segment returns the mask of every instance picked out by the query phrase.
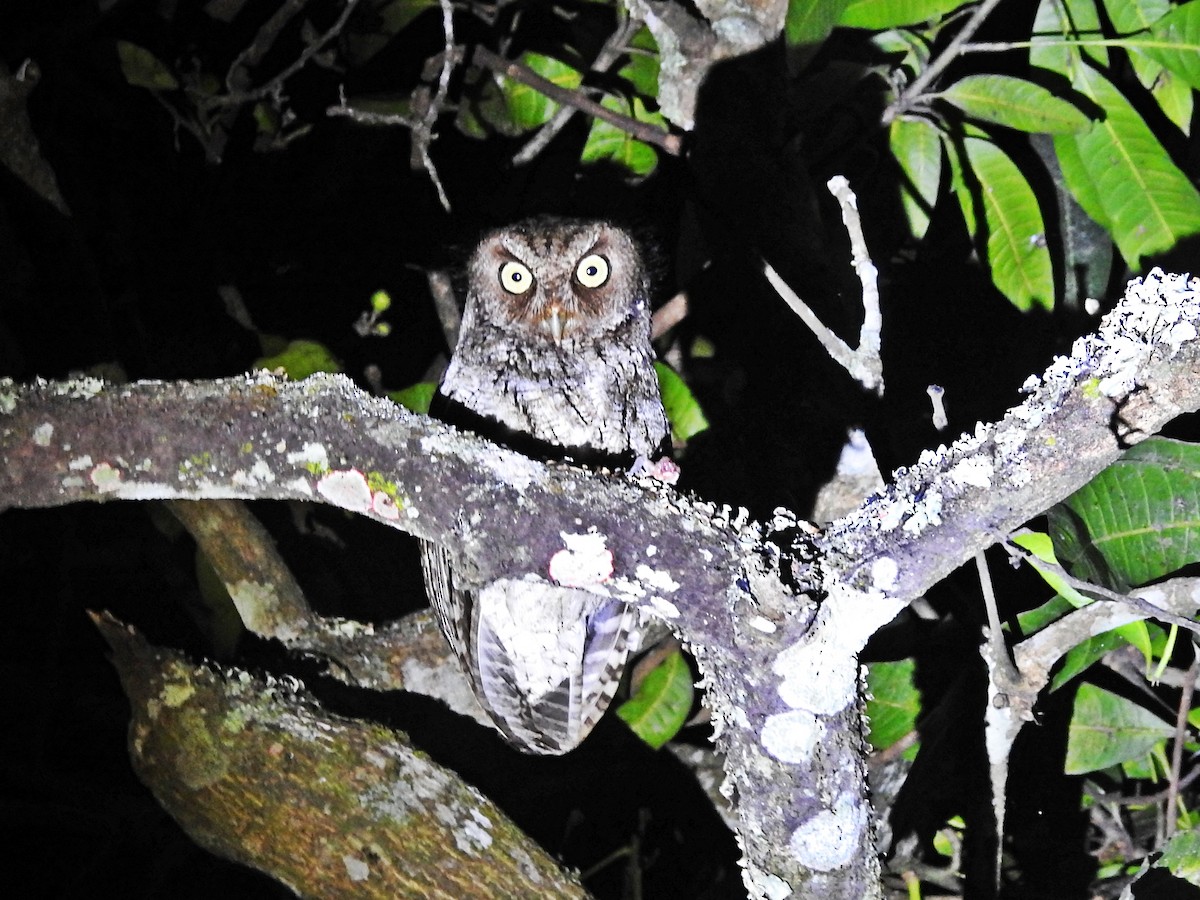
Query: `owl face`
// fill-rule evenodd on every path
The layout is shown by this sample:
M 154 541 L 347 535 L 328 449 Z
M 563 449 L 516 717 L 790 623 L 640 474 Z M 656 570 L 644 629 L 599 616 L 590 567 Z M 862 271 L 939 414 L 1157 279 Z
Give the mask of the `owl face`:
M 482 321 L 519 337 L 564 342 L 602 336 L 633 317 L 646 315 L 646 274 L 637 247 L 626 232 L 602 222 L 554 218 L 528 220 L 487 234 L 476 249 L 469 266 L 471 289 L 467 299 L 466 319 Z

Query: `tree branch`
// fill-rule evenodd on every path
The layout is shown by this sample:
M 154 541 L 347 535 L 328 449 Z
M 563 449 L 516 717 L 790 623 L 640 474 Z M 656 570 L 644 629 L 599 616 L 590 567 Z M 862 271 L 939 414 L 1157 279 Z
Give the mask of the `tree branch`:
M 678 495 L 659 483 L 535 462 L 360 392 L 344 377 L 316 376 L 295 384 L 262 373 L 214 382 L 107 386 L 93 379 L 20 387 L 0 381 L 0 506 L 53 506 L 82 500 L 250 497 L 321 500 L 449 546 L 457 568 L 478 584 L 499 578 L 547 577 L 549 559 L 565 545 L 561 534 L 597 530 L 614 554 L 614 574 L 601 588 L 665 619 L 696 655 L 726 762 L 726 789 L 735 799 L 752 895 L 880 897 L 870 811 L 866 801 L 857 656 L 869 636 L 956 567 L 1086 482 L 1127 448 L 1200 403 L 1200 290 L 1184 278 L 1154 273 L 1131 288 L 1098 330 L 1026 386 L 1030 397 L 1007 416 L 895 473 L 892 485 L 815 538 L 802 532 L 786 558 L 763 534 L 795 524 L 782 513 L 770 527 L 753 526 L 742 515 Z M 810 590 L 801 596 L 785 585 L 794 581 Z

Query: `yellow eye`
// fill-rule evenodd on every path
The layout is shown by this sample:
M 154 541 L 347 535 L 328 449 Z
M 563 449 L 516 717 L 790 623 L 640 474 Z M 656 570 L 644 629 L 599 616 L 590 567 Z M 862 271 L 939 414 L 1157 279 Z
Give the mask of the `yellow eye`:
M 609 279 L 610 269 L 608 261 L 602 256 L 598 254 L 589 254 L 580 261 L 576 269 L 575 276 L 577 281 L 583 286 L 589 288 L 598 288 Z
M 522 294 L 528 291 L 533 285 L 534 279 L 529 269 L 524 265 L 515 261 L 508 261 L 501 266 L 499 274 L 500 283 L 507 292 L 514 294 Z

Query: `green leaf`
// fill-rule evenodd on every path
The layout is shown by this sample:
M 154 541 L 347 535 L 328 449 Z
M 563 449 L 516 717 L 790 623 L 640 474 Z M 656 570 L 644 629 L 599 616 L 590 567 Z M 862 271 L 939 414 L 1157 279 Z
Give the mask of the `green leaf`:
M 173 90 L 178 88 L 178 82 L 171 70 L 148 50 L 138 45 L 125 41 L 117 41 L 117 49 L 121 70 L 128 84 L 152 90 Z
M 545 124 L 559 108 L 559 104 L 533 88 L 507 78 L 502 78 L 501 85 L 511 120 L 518 129 L 529 130 Z M 537 74 L 559 87 L 569 90 L 576 90 L 582 82 L 582 73 L 563 62 L 552 57 L 526 51 L 518 61 Z
M 630 40 L 630 58 L 628 63 L 622 67 L 618 74 L 629 81 L 637 92 L 646 97 L 657 97 L 660 65 L 660 53 L 656 42 L 648 27 L 644 26 Z
M 1141 51 L 1183 79 L 1194 89 L 1200 89 L 1200 0 L 1194 0 L 1179 6 L 1153 24 L 1150 37 L 1157 43 L 1149 46 L 1139 43 Z
M 1166 868 L 1176 877 L 1200 887 L 1200 831 L 1194 829 L 1176 833 L 1167 844 L 1162 856 L 1155 865 Z
M 1129 35 L 1143 31 L 1170 10 L 1170 0 L 1104 0 L 1104 8 L 1116 32 L 1120 35 Z
M 837 25 L 849 0 L 789 0 L 785 20 L 784 33 L 787 44 L 791 46 L 806 44 L 818 44 L 824 41 L 835 25 Z
M 963 0 L 850 0 L 838 22 L 839 26 L 879 30 L 934 21 L 939 19 L 947 13 L 963 5 Z
M 685 722 L 691 708 L 694 690 L 692 673 L 681 651 L 675 649 L 645 677 L 632 697 L 617 708 L 616 712 L 642 740 L 655 749 L 660 748 L 676 735 Z
M 614 125 L 600 119 L 594 119 L 589 135 L 581 154 L 581 161 L 586 163 L 604 160 L 613 162 L 627 169 L 635 176 L 646 176 L 657 166 L 658 155 L 654 148 Z M 662 129 L 665 133 L 668 125 L 661 114 L 651 112 L 646 109 L 640 97 L 634 96 L 628 102 L 611 95 L 603 98 L 601 105 L 614 111 Z
M 1053 141 L 1054 150 L 1064 181 L 1081 209 L 1095 222 L 1111 234 L 1112 224 L 1096 184 L 1092 179 L 1083 161 L 1078 142 L 1070 139 Z
M 1131 268 L 1139 268 L 1141 256 L 1167 250 L 1183 237 L 1200 231 L 1200 193 L 1176 166 L 1152 132 L 1126 99 L 1104 76 L 1085 65 L 1076 68 L 1074 87 L 1105 110 L 1106 119 L 1094 123 L 1088 131 L 1077 135 L 1058 135 L 1054 138 L 1066 184 L 1084 206 L 1081 194 L 1093 190 L 1088 185 L 1079 186 L 1083 174 L 1094 187 L 1094 195 L 1103 206 L 1114 240 Z M 1066 142 L 1075 142 L 1078 152 L 1075 156 L 1058 150 Z M 1082 174 L 1072 162 L 1082 163 Z
M 663 362 L 657 361 L 654 363 L 664 407 L 671 426 L 673 443 L 682 444 L 710 426 L 698 402 L 685 382 L 676 372 Z
M 1087 129 L 1091 124 L 1089 117 L 1073 104 L 1055 95 L 1042 86 L 1024 79 L 1003 75 L 972 75 L 956 81 L 940 94 L 941 98 L 951 103 L 973 118 L 1028 132 L 1055 133 L 1075 133 Z
M 304 340 L 290 341 L 283 351 L 275 355 L 261 358 L 255 361 L 254 368 L 263 368 L 271 370 L 282 368 L 292 380 L 299 380 L 318 372 L 335 373 L 343 371 L 341 364 L 325 346 L 319 342 Z
M 1038 532 L 1031 532 L 1012 537 L 1012 542 L 1026 549 L 1040 561 L 1054 565 L 1058 562 L 1054 553 L 1052 540 L 1049 534 Z M 1090 604 L 1093 600 L 1081 594 L 1074 588 L 1057 572 L 1033 562 L 1032 565 L 1047 584 L 1076 608 Z
M 389 398 L 413 412 L 421 414 L 428 414 L 431 402 L 437 388 L 437 382 L 419 382 L 403 389 L 386 393 Z
M 1149 711 L 1117 695 L 1085 682 L 1079 689 L 1068 733 L 1068 746 L 1064 771 L 1068 774 L 1081 774 L 1106 768 L 1142 756 L 1156 744 L 1174 735 L 1174 727 Z
M 891 151 L 908 180 L 901 187 L 901 197 L 913 235 L 919 239 L 925 235 L 933 208 L 936 203 L 940 186 L 943 161 L 941 140 L 938 130 L 925 118 L 900 118 L 893 119 L 889 136 Z
M 1071 73 L 1080 63 L 1081 53 L 1105 66 L 1108 62 L 1107 47 L 1086 44 L 1087 39 L 1101 40 L 1105 37 L 1101 32 L 1099 12 L 1095 0 L 1041 0 L 1034 20 L 1030 61 L 1035 66 L 1048 69 L 1070 77 Z M 1071 43 L 1062 43 L 1068 39 L 1073 39 Z
M 1049 686 L 1052 692 L 1057 690 L 1083 672 L 1107 653 L 1125 644 L 1126 640 L 1114 630 L 1088 637 L 1070 649 L 1063 657 L 1063 664 L 1054 674 Z
M 1151 94 L 1165 114 L 1180 131 L 1186 135 L 1190 134 L 1190 130 L 1194 106 L 1193 92 L 1185 80 L 1169 70 L 1160 67 L 1150 86 Z
M 896 661 L 869 663 L 867 681 L 869 699 L 867 703 L 869 726 L 868 740 L 876 750 L 887 749 L 916 729 L 916 719 L 921 711 L 921 695 L 914 682 L 915 662 L 911 657 Z M 915 743 L 902 754 L 907 759 L 915 758 L 917 747 Z
M 1048 511 L 1049 527 L 1058 554 L 1078 577 L 1119 590 L 1154 581 L 1200 559 L 1200 445 L 1153 437 L 1126 452 L 1123 457 L 1074 494 Z
M 967 136 L 964 140 L 965 150 L 979 185 L 987 231 L 987 255 L 994 283 L 1019 310 L 1026 311 L 1037 305 L 1045 309 L 1053 309 L 1054 293 L 1051 259 L 1046 243 L 1042 218 L 1035 196 L 1024 176 L 1007 155 L 990 141 Z

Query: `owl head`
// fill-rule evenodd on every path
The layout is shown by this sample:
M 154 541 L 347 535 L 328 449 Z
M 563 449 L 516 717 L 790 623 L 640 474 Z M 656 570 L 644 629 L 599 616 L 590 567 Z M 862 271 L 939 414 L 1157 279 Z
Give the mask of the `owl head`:
M 539 217 L 492 231 L 482 238 L 467 267 L 470 285 L 463 322 L 481 322 L 519 337 L 552 341 L 556 345 L 604 336 L 632 319 L 648 319 L 647 274 L 637 244 L 627 232 L 605 221 Z

